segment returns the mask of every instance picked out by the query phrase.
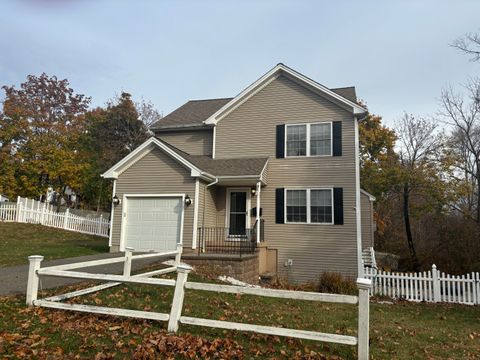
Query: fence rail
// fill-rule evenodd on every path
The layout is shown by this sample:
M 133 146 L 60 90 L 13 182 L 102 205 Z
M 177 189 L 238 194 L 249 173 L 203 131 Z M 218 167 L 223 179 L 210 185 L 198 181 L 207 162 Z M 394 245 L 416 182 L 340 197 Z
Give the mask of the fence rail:
M 433 264 L 432 269 L 433 270 L 415 273 L 409 273 L 387 272 L 370 268 L 365 268 L 365 277 L 371 279 L 373 284 L 372 294 L 418 302 L 440 302 L 457 303 L 471 305 L 480 304 L 480 273 L 476 272 L 459 276 L 446 274 L 440 271 Z
M 42 256 L 30 256 L 26 303 L 30 305 L 58 309 L 164 321 L 168 322 L 167 329 L 172 332 L 177 332 L 180 324 L 186 324 L 191 325 L 252 332 L 350 345 L 358 347 L 358 359 L 365 360 L 369 359 L 369 293 L 371 286 L 371 279 L 357 279 L 359 292 L 357 296 L 259 288 L 254 288 L 230 285 L 222 285 L 187 281 L 188 275 L 192 268 L 180 263 L 182 250 L 182 246 L 178 245 L 176 251 L 138 255 L 132 256 L 133 248 L 126 248 L 124 257 L 96 260 L 92 261 L 41 268 Z M 358 305 L 358 336 L 352 336 L 278 327 L 193 317 L 181 315 L 185 296 L 185 290 L 196 290 L 223 293 L 244 294 L 267 297 L 351 304 Z M 60 303 L 63 300 L 103 290 L 123 283 L 134 283 L 175 287 L 170 313 L 161 313 L 91 305 L 67 303 Z M 38 300 L 39 277 L 50 276 L 107 281 L 106 283 L 83 289 Z M 175 255 L 175 264 L 171 267 L 134 275 L 131 275 L 131 266 L 132 260 L 148 257 L 161 256 L 165 257 Z M 71 271 L 80 268 L 102 265 L 108 263 L 124 262 L 124 268 L 123 275 L 104 274 L 76 271 Z M 177 271 L 177 279 L 150 278 L 151 276 Z
M 38 224 L 83 233 L 107 237 L 109 236 L 109 229 L 110 223 L 108 219 L 104 219 L 102 215 L 97 218 L 89 218 L 83 217 L 70 213 L 69 209 L 62 213 L 54 211 L 53 206 L 32 199 L 28 199 L 19 197 L 16 203 L 8 202 L 0 202 L 0 221 L 31 223 Z

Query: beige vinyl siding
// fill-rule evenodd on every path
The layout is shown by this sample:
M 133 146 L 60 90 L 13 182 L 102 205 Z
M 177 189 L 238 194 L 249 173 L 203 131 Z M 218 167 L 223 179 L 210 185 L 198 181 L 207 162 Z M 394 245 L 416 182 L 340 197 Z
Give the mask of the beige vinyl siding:
M 215 218 L 216 220 L 216 210 L 215 206 L 214 197 L 215 188 L 207 187 L 208 183 L 202 181 L 200 184 L 199 211 L 198 227 L 215 227 L 216 225 Z
M 157 132 L 156 136 L 179 149 L 192 155 L 212 155 L 213 139 L 213 130 L 209 129 L 210 130 L 195 130 L 187 131 L 165 132 Z
M 156 147 L 118 176 L 116 183 L 116 194 L 121 200 L 124 194 L 188 194 L 193 200 L 195 193 L 195 179 L 190 176 L 190 171 L 182 166 L 168 155 Z M 192 242 L 194 205 L 184 208 L 183 245 L 191 247 Z M 112 244 L 111 251 L 119 251 L 122 214 L 122 203 L 115 208 L 113 220 L 112 235 Z
M 349 112 L 287 78 L 280 76 L 220 121 L 217 126 L 216 135 L 216 158 L 224 158 L 246 156 L 270 156 L 268 168 L 268 185 L 261 190 L 261 205 L 265 222 L 265 238 L 270 248 L 278 249 L 279 262 L 278 267 L 280 276 L 294 282 L 317 281 L 321 273 L 327 271 L 338 272 L 350 277 L 355 277 L 357 272 L 357 254 L 355 216 L 355 188 L 354 121 L 353 114 Z M 344 191 L 344 225 L 292 224 L 275 224 L 275 188 L 342 187 Z M 276 125 L 323 121 L 342 121 L 342 146 L 343 155 L 339 157 L 320 157 L 276 159 Z M 289 268 L 283 266 L 288 259 L 292 259 L 294 265 Z
M 374 246 L 374 231 L 373 208 L 373 203 L 368 195 L 362 192 L 361 195 L 361 216 L 362 238 L 362 249 Z
M 225 188 L 216 186 L 207 187 L 207 183 L 204 183 L 201 192 L 205 198 L 204 207 L 202 201 L 202 217 L 199 218 L 199 227 L 225 227 Z

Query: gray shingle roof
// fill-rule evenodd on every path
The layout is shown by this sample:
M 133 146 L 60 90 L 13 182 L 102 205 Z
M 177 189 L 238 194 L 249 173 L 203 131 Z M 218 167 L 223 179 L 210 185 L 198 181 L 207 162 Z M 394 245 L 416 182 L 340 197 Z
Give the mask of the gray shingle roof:
M 212 159 L 211 157 L 202 155 L 191 155 L 162 140 L 157 138 L 159 140 L 186 160 L 197 167 L 201 170 L 217 177 L 228 176 L 237 176 L 260 175 L 268 160 L 268 157 L 246 158 L 218 159 Z
M 205 120 L 230 101 L 233 99 L 231 98 L 222 98 L 218 99 L 194 100 L 189 101 L 166 116 L 159 120 L 151 126 L 151 130 L 163 130 L 183 128 L 194 127 L 208 127 L 202 123 Z M 343 87 L 330 89 L 339 95 L 353 102 L 357 102 L 355 87 Z
M 196 156 L 190 155 L 187 159 L 202 170 L 218 177 L 227 176 L 237 176 L 256 175 L 260 175 L 268 159 L 267 157 L 257 158 L 245 158 L 223 159 L 215 159 L 205 156 Z
M 171 128 L 186 127 L 203 126 L 203 121 L 213 114 L 231 100 L 233 98 L 223 98 L 219 99 L 191 100 L 186 103 L 158 121 L 151 126 L 152 130 L 158 129 Z
M 356 92 L 355 87 L 351 86 L 352 87 L 346 87 L 329 89 L 341 96 L 351 101 L 356 103 L 357 101 Z

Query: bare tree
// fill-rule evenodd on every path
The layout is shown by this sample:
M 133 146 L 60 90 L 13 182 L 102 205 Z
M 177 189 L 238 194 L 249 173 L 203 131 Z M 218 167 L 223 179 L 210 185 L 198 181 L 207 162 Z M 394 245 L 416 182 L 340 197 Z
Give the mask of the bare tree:
M 480 79 L 471 79 L 465 87 L 466 91 L 466 96 L 454 92 L 451 87 L 443 91 L 441 98 L 442 107 L 441 114 L 449 125 L 452 127 L 452 134 L 450 138 L 451 146 L 456 156 L 456 165 L 459 171 L 463 175 L 465 183 L 470 185 L 470 190 L 465 200 L 466 209 L 461 209 L 464 214 L 467 215 L 475 213 L 474 218 L 477 223 L 480 223 L 480 118 Z
M 163 117 L 161 113 L 156 109 L 153 103 L 142 98 L 141 102 L 135 102 L 135 106 L 139 115 L 139 119 L 143 122 L 149 130 L 152 125 Z
M 464 36 L 454 41 L 451 45 L 456 48 L 468 55 L 472 56 L 471 61 L 480 61 L 480 33 L 469 33 Z
M 411 115 L 405 114 L 403 118 L 395 124 L 398 139 L 400 166 L 399 173 L 400 179 L 398 192 L 401 196 L 402 202 L 402 209 L 407 243 L 410 253 L 414 270 L 419 270 L 419 264 L 412 232 L 411 219 L 411 199 L 414 193 L 418 196 L 423 193 L 428 193 L 438 179 L 438 172 L 436 166 L 438 159 L 438 152 L 441 142 L 441 136 L 437 134 L 437 124 L 422 118 L 418 119 Z

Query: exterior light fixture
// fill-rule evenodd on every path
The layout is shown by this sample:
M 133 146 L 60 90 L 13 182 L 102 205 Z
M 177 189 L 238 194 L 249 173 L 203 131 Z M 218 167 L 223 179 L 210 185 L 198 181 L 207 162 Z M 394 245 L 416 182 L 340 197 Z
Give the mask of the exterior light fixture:
M 251 195 L 254 196 L 256 195 L 256 190 L 257 189 L 253 188 L 251 190 Z
M 190 206 L 192 204 L 192 200 L 191 199 L 188 195 L 189 194 L 187 194 L 184 200 L 184 202 L 186 206 Z
M 119 198 L 115 195 L 114 196 L 112 199 L 112 203 L 114 206 L 118 206 L 121 202 Z

